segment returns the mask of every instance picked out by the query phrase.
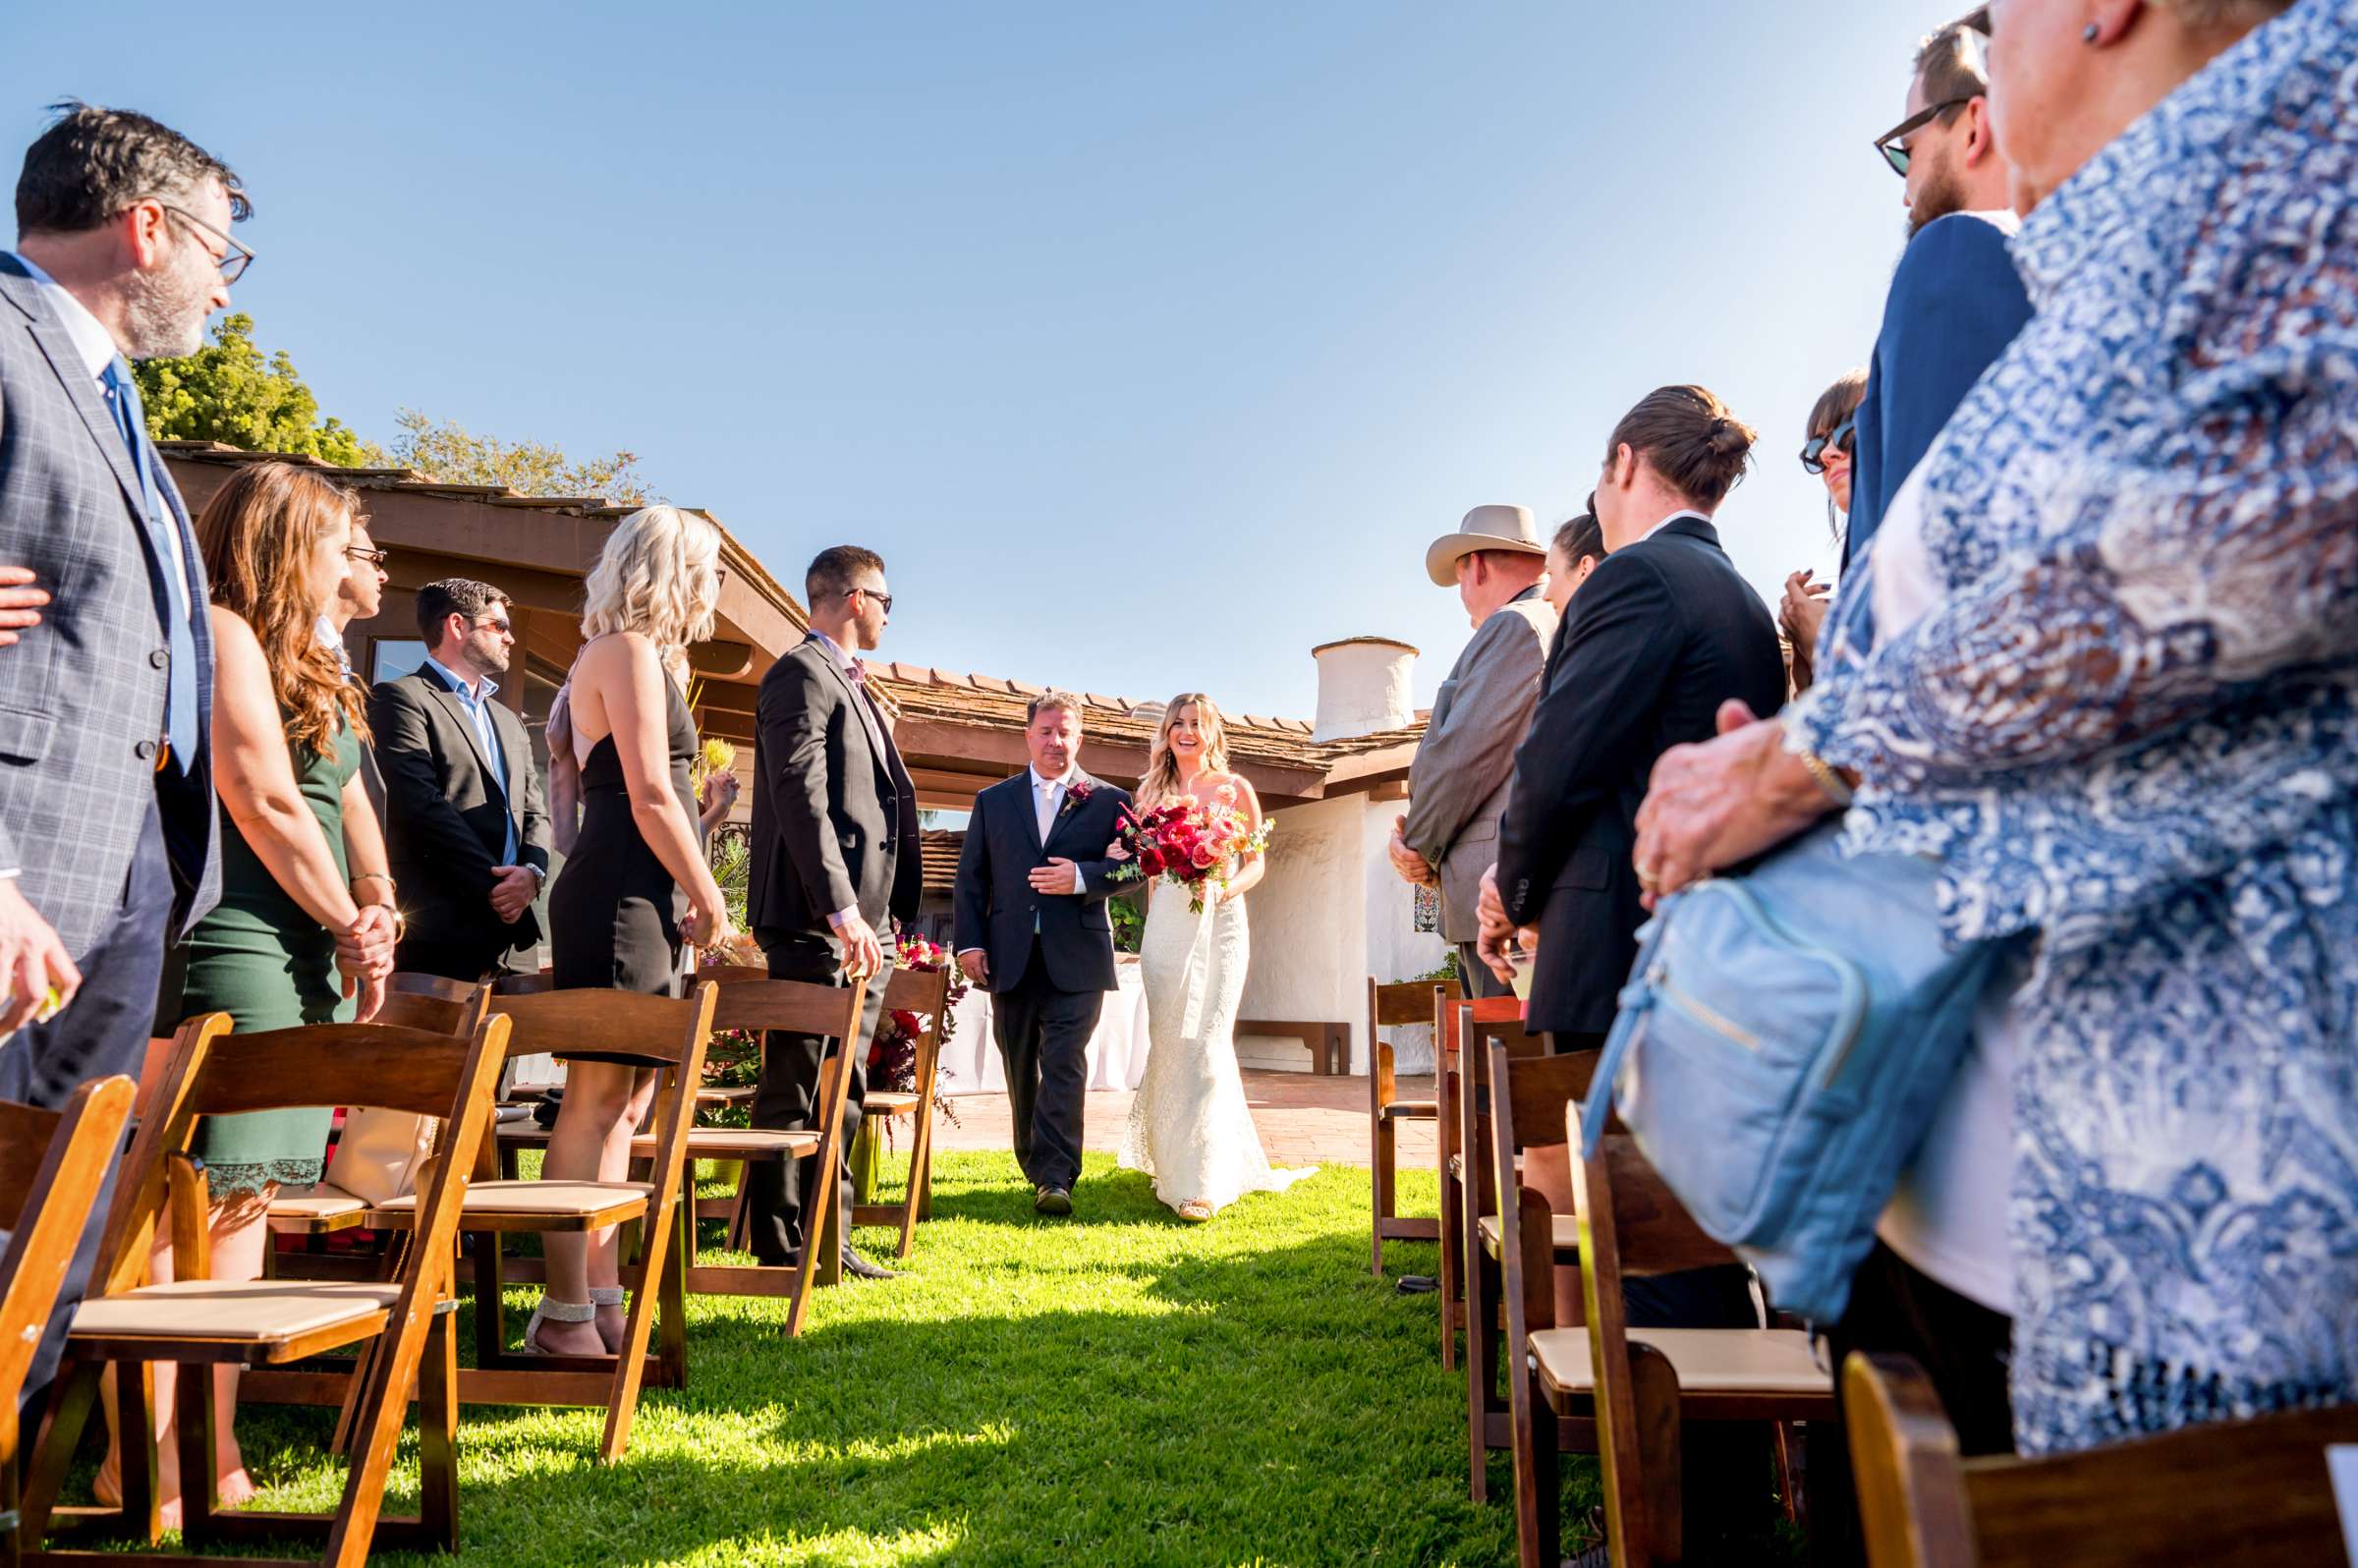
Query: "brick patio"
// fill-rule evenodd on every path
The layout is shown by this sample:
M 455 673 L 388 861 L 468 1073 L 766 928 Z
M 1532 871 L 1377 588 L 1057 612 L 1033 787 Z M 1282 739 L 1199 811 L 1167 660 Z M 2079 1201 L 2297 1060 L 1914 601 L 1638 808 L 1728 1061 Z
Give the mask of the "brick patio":
M 1368 1081 L 1364 1078 L 1327 1078 L 1304 1073 L 1248 1071 L 1243 1074 L 1247 1096 L 1269 1160 L 1278 1166 L 1369 1164 Z M 1012 1146 L 1008 1099 L 1002 1094 L 960 1095 L 952 1102 L 962 1125 L 936 1122 L 938 1149 L 1009 1149 Z M 1125 1092 L 1099 1092 L 1087 1095 L 1084 1141 L 1088 1150 L 1116 1151 L 1135 1096 Z M 1431 1166 L 1434 1157 L 1433 1122 L 1414 1121 L 1401 1124 L 1398 1154 L 1404 1167 Z M 1402 1079 L 1399 1092 L 1402 1098 L 1432 1098 L 1432 1080 Z

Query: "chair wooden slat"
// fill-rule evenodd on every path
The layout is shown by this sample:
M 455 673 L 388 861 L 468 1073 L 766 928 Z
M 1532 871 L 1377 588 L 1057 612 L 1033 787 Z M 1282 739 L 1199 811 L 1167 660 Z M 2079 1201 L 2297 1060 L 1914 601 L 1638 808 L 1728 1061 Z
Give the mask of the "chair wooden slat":
M 1442 1229 L 1439 1217 L 1400 1216 L 1397 1202 L 1398 1123 L 1404 1119 L 1438 1119 L 1438 1103 L 1409 1105 L 1398 1094 L 1394 1044 L 1381 1038 L 1384 1029 L 1420 1024 L 1432 1027 L 1437 1056 L 1444 1008 L 1459 998 L 1457 981 L 1411 981 L 1383 984 L 1369 979 L 1370 1106 L 1372 1204 L 1372 1270 L 1378 1279 L 1384 1274 L 1384 1245 L 1389 1241 L 1439 1241 Z
M 0 1255 L 0 1515 L 16 1511 L 19 1465 L 17 1413 L 25 1382 L 131 1113 L 137 1087 L 129 1077 L 116 1076 L 81 1085 L 57 1112 L 0 1100 L 0 1168 L 7 1182 L 0 1195 L 7 1205 L 8 1246 Z M 0 1540 L 0 1554 L 13 1558 L 21 1546 L 21 1533 L 11 1530 Z
M 1956 1434 L 1922 1370 L 1904 1357 L 1853 1355 L 1843 1369 L 1844 1401 L 1869 1559 L 1874 1568 L 2134 1568 L 2162 1563 L 2235 1563 L 2240 1568 L 2300 1568 L 2338 1561 L 2343 1537 L 2326 1458 L 2329 1446 L 2358 1443 L 2358 1405 L 2212 1424 L 2054 1456 L 1960 1459 Z
M 1436 1040 L 1436 1162 L 1441 1198 L 1438 1222 L 1441 1359 L 1444 1370 L 1456 1371 L 1457 1335 L 1468 1321 L 1465 1303 L 1463 1199 L 1459 1170 L 1463 1165 L 1462 1128 L 1468 1111 L 1462 1089 L 1465 1040 L 1479 1037 L 1476 1032 L 1485 1027 L 1519 1030 L 1523 1004 L 1513 997 L 1469 999 L 1460 997 L 1440 1004 Z
M 251 1034 L 224 1034 L 211 1048 L 212 1069 L 192 1087 L 189 1113 L 215 1116 L 302 1106 L 363 1106 L 437 1116 L 449 1111 L 451 1076 L 438 1058 L 451 1036 L 443 1032 L 358 1023 L 309 1026 Z M 284 1071 L 290 1050 L 305 1051 L 308 1065 L 290 1080 Z
M 862 1138 L 872 1138 L 883 1121 L 907 1114 L 913 1122 L 910 1166 L 898 1202 L 862 1201 L 856 1204 L 850 1221 L 857 1225 L 887 1225 L 899 1229 L 895 1256 L 906 1259 L 913 1252 L 916 1226 L 929 1215 L 934 1105 L 942 1033 L 951 977 L 947 969 L 928 971 L 896 968 L 888 980 L 883 1006 L 886 1011 L 907 1011 L 924 1017 L 913 1065 L 914 1093 L 906 1098 L 881 1095 L 872 1091 L 866 1096 Z

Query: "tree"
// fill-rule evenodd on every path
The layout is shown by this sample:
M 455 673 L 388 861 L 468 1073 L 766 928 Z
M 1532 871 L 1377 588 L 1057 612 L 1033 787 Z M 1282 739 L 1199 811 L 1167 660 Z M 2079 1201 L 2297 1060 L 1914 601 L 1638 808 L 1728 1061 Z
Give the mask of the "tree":
M 622 450 L 604 458 L 576 464 L 558 447 L 533 441 L 507 442 L 496 437 L 475 434 L 454 421 L 436 421 L 418 410 L 402 409 L 397 420 L 401 431 L 392 448 L 395 461 L 443 483 L 505 485 L 530 496 L 601 496 L 621 506 L 640 506 L 651 498 L 634 453 Z
M 283 349 L 265 357 L 253 340 L 253 319 L 241 311 L 224 317 L 214 331 L 214 341 L 188 358 L 142 362 L 134 368 L 150 434 L 157 439 L 207 439 L 251 450 L 294 453 L 348 467 L 383 467 L 384 452 L 334 418 L 320 419 L 317 401 Z

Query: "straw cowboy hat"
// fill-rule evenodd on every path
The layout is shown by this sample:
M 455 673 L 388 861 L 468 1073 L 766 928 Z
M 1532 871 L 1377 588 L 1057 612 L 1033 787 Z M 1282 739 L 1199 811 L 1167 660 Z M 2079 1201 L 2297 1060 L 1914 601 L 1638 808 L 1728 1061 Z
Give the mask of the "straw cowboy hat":
M 1466 513 L 1458 532 L 1439 537 L 1428 549 L 1426 563 L 1430 579 L 1438 587 L 1456 586 L 1456 565 L 1463 556 L 1479 551 L 1501 550 L 1544 556 L 1547 546 L 1541 538 L 1531 509 L 1517 505 L 1481 505 Z

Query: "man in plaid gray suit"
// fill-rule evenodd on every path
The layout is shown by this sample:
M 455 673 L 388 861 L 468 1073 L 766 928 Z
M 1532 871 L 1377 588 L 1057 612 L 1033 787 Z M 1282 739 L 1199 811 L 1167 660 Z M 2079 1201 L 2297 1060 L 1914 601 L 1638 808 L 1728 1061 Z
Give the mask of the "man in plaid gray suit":
M 147 435 L 127 360 L 190 355 L 199 347 L 206 314 L 229 304 L 228 284 L 250 255 L 226 232 L 249 208 L 229 168 L 145 116 L 74 104 L 28 149 L 17 189 L 18 250 L 0 252 L 0 564 L 28 568 L 53 598 L 44 620 L 0 655 L 0 1096 L 53 1106 L 91 1077 L 137 1072 L 157 1014 L 165 952 L 218 897 L 217 834 L 208 748 L 211 656 L 203 567 L 183 502 Z M 28 1397 L 52 1374 L 62 1334 L 95 1260 L 102 1196 L 28 1386 Z

